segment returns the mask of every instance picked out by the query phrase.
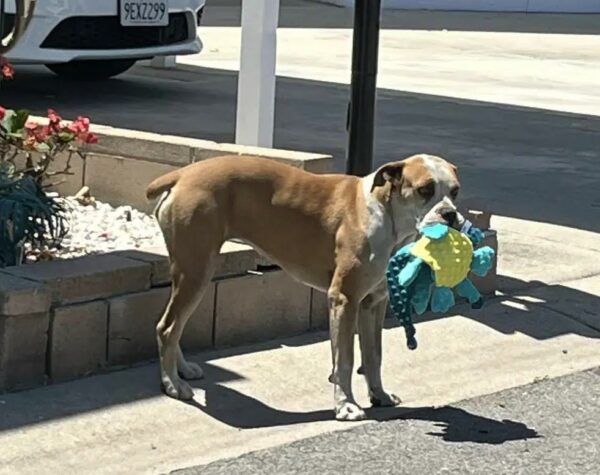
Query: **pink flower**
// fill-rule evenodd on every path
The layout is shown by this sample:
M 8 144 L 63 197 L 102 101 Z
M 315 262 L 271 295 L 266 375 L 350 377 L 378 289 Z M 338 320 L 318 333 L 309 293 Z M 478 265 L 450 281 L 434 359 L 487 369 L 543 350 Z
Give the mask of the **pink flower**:
M 3 57 L 0 61 L 1 68 L 0 75 L 5 79 L 13 79 L 14 75 L 14 70 L 13 66 L 5 59 Z
M 0 106 L 0 120 L 3 120 L 6 114 L 6 109 L 4 107 Z
M 50 131 L 49 127 L 45 126 L 40 126 L 34 131 L 34 135 L 37 142 L 41 143 L 45 142 L 48 138 L 49 132 Z
M 48 113 L 48 117 L 51 125 L 56 125 L 60 123 L 62 119 L 55 110 L 49 108 Z
M 34 121 L 30 121 L 25 124 L 25 128 L 27 132 L 27 137 L 26 141 L 32 142 L 30 141 L 33 140 L 37 143 L 41 143 L 46 142 L 51 131 L 51 129 L 47 126 L 42 126 Z
M 89 131 L 90 121 L 89 117 L 79 116 L 75 121 L 79 126 L 81 130 L 86 132 Z
M 93 134 L 94 133 L 89 133 L 86 138 L 85 142 L 89 144 L 96 144 L 98 143 L 98 139 L 97 135 Z

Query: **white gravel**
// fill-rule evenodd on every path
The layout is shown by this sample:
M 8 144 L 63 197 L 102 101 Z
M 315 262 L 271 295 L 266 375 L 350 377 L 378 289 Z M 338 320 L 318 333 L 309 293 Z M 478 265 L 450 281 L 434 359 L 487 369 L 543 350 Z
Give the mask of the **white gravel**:
M 35 262 L 40 260 L 65 259 L 115 251 L 135 249 L 164 247 L 164 241 L 158 224 L 153 216 L 141 212 L 129 206 L 113 207 L 107 203 L 97 202 L 93 205 L 83 206 L 73 197 L 59 198 L 68 210 L 67 215 L 69 222 L 69 231 L 59 247 L 47 249 L 25 249 L 27 262 Z

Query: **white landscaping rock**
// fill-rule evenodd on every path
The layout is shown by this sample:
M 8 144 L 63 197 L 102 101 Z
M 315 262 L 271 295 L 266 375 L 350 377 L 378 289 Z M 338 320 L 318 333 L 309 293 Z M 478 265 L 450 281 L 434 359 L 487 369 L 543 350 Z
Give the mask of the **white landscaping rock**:
M 150 248 L 165 248 L 164 240 L 156 219 L 129 206 L 122 206 L 115 208 L 106 203 L 96 202 L 94 206 L 85 206 L 81 204 L 74 197 L 58 198 L 67 210 L 66 216 L 69 223 L 69 231 L 58 248 L 36 250 L 26 247 L 27 262 L 35 262 L 39 260 L 58 259 L 65 259 L 115 251 Z

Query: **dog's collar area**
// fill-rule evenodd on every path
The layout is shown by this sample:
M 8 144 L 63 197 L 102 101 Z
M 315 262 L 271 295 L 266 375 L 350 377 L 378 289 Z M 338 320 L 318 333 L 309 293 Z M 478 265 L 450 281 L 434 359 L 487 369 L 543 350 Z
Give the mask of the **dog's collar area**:
M 396 226 L 396 222 L 393 210 L 393 205 L 390 203 L 388 203 L 388 210 L 390 217 L 392 228 L 393 242 L 398 242 L 398 232 Z

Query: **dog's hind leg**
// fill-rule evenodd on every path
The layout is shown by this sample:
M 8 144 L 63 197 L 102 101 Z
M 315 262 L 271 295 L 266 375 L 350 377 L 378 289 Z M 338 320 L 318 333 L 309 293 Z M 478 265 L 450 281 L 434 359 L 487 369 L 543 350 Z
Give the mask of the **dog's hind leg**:
M 172 288 L 169 302 L 156 328 L 159 353 L 162 387 L 167 395 L 180 399 L 190 399 L 194 396 L 191 387 L 181 379 L 196 379 L 202 377 L 202 370 L 199 365 L 185 360 L 179 344 L 185 325 L 202 298 L 212 276 L 215 258 L 219 251 L 223 233 L 217 216 L 214 212 L 215 206 L 209 194 L 194 202 L 177 202 L 177 195 L 175 190 L 162 199 L 155 212 L 166 242 L 171 263 Z M 194 223 L 202 223 L 201 233 L 195 228 Z M 191 203 L 195 206 L 194 210 L 188 209 Z
M 193 392 L 190 386 L 180 378 L 179 373 L 186 379 L 201 377 L 202 373 L 200 367 L 192 363 L 186 362 L 180 349 L 179 342 L 185 326 L 189 318 L 198 305 L 210 281 L 212 273 L 212 264 L 215 255 L 209 255 L 202 259 L 186 263 L 189 272 L 182 271 L 175 262 L 172 266 L 172 272 L 173 280 L 171 296 L 165 311 L 156 328 L 161 371 L 161 382 L 164 392 L 171 397 L 186 400 L 193 398 Z M 202 270 L 195 269 L 189 273 L 190 264 L 200 267 Z

